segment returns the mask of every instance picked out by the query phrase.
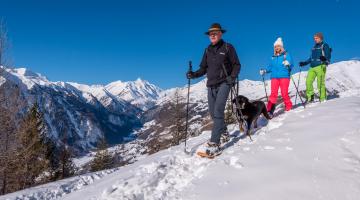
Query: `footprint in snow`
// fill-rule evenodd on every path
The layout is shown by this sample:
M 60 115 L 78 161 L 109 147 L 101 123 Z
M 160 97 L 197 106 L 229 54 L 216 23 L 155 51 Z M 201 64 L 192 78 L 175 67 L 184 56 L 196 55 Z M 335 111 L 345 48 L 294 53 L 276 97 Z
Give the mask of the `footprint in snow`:
M 243 147 L 243 151 L 247 151 L 245 152 L 250 151 L 250 147 Z
M 360 164 L 360 161 L 356 160 L 352 158 L 343 158 L 344 161 L 352 164 Z
M 223 181 L 225 182 L 221 182 L 217 185 L 221 186 L 225 186 L 229 184 L 231 182 L 227 181 Z
M 279 138 L 274 141 L 281 143 L 285 142 L 289 142 L 290 140 L 290 138 Z
M 226 151 L 226 154 L 233 154 L 234 152 L 234 150 L 230 150 Z
M 276 148 L 272 146 L 264 146 L 263 149 L 266 150 L 274 150 Z
M 353 144 L 355 143 L 346 138 L 341 138 L 340 140 L 345 143 L 349 144 Z
M 288 146 L 284 148 L 288 151 L 292 151 L 294 149 L 292 147 L 288 147 Z
M 267 130 L 271 131 L 270 130 L 276 129 L 283 125 L 283 123 L 278 121 L 270 121 L 267 127 Z
M 298 109 L 294 110 L 295 113 L 299 113 L 304 111 L 304 109 Z
M 224 160 L 225 164 L 235 168 L 238 169 L 239 169 L 243 168 L 243 164 L 240 161 L 238 157 L 233 156 Z

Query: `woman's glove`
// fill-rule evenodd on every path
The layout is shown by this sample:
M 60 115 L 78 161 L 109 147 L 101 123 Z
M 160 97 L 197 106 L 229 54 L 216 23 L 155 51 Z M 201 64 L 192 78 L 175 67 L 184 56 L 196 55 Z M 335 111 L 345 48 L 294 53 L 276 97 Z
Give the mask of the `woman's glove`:
M 259 72 L 261 76 L 265 75 L 266 74 L 266 70 L 264 69 L 260 69 L 260 71 Z
M 285 60 L 284 60 L 282 64 L 287 67 L 291 66 L 290 65 L 289 61 Z

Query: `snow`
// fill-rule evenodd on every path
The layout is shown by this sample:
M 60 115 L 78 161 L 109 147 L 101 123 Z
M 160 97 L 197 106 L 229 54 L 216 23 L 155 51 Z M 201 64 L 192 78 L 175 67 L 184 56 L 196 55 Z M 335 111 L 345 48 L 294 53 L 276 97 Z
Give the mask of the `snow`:
M 31 71 L 25 68 L 9 69 L 11 68 L 3 68 L 14 77 L 6 77 L 12 79 L 12 81 L 25 84 L 28 90 L 30 90 L 36 85 L 51 87 L 58 90 L 60 89 L 65 90 L 74 88 L 82 92 L 82 96 L 89 102 L 93 101 L 93 96 L 100 100 L 103 99 L 102 103 L 104 106 L 108 106 L 112 100 L 123 102 L 129 102 L 135 105 L 144 110 L 148 109 L 150 104 L 152 106 L 151 102 L 155 101 L 158 97 L 162 89 L 152 84 L 145 80 L 138 78 L 137 80 L 133 81 L 124 82 L 120 81 L 116 81 L 105 86 L 103 85 L 89 85 L 81 84 L 73 82 L 60 82 L 62 81 L 54 82 L 50 81 L 45 77 L 40 74 Z M 4 83 L 5 79 L 2 77 L 0 77 L 0 86 Z
M 10 195 L 0 196 L 0 200 L 15 199 L 58 199 L 62 198 L 65 194 L 77 191 L 95 182 L 95 181 L 105 177 L 119 169 L 110 169 L 112 170 L 107 170 L 99 172 L 83 175 L 67 179 L 62 180 L 45 185 L 46 187 L 42 186 L 36 187 L 36 191 L 32 188 L 24 190 L 25 193 L 14 196 L 11 193 Z
M 0 86 L 4 84 L 6 81 L 6 80 L 4 77 L 0 77 Z
M 359 77 L 360 69 L 360 61 L 356 60 L 351 60 L 349 61 L 343 61 L 332 64 L 327 67 L 326 82 L 326 88 L 331 91 L 338 91 L 340 96 L 349 96 L 358 95 L 360 90 L 360 81 Z M 239 93 L 247 97 L 251 100 L 261 99 L 265 101 L 265 96 L 264 85 L 262 81 L 254 81 L 245 79 L 240 81 L 239 82 Z M 207 97 L 206 78 L 195 84 L 191 84 L 190 93 L 190 103 L 199 103 L 203 110 L 207 110 Z M 180 95 L 185 98 L 187 97 L 187 86 L 177 88 L 172 88 L 161 92 L 159 97 L 156 102 L 158 106 L 170 101 L 177 89 L 180 91 Z M 306 81 L 307 71 L 302 71 L 301 73 L 297 73 L 292 75 L 295 83 L 297 84 L 300 77 L 299 91 L 305 91 L 306 87 Z M 296 90 L 292 81 L 289 87 L 289 94 L 293 102 L 295 102 Z M 266 80 L 265 83 L 268 95 L 270 95 L 271 87 L 270 80 Z M 317 92 L 316 82 L 314 82 L 314 90 L 316 94 Z M 297 98 L 297 103 L 299 103 L 301 99 Z
M 252 142 L 239 131 L 237 125 L 228 125 L 233 137 L 222 154 L 213 160 L 200 158 L 195 155 L 196 149 L 203 148 L 203 143 L 209 139 L 211 133 L 207 130 L 197 137 L 190 138 L 187 143 L 192 155 L 185 154 L 183 150 L 184 144 L 170 148 L 149 156 L 144 156 L 135 163 L 119 168 L 96 173 L 92 173 L 32 188 L 3 196 L 0 199 L 132 199 L 144 199 L 148 200 L 171 199 L 201 200 L 214 199 L 313 199 L 357 199 L 360 195 L 360 82 L 358 78 L 360 67 L 360 61 L 348 61 L 329 65 L 327 73 L 327 88 L 332 91 L 337 90 L 340 96 L 322 103 L 313 103 L 304 108 L 300 106 L 289 112 L 281 114 L 269 122 L 262 118 L 258 123 L 262 126 L 254 133 Z M 264 97 L 263 83 L 249 80 L 240 81 L 240 93 L 252 99 Z M 206 79 L 191 87 L 191 102 L 199 102 L 206 110 Z M 176 89 L 170 89 L 162 92 L 157 101 L 158 105 L 167 100 Z M 305 90 L 306 71 L 300 75 L 301 80 L 300 89 Z M 77 163 L 81 165 L 88 162 L 92 155 L 78 159 Z M 295 93 L 294 87 L 291 83 L 290 91 L 293 101 Z M 156 124 L 154 120 L 145 124 L 144 128 Z M 187 91 L 187 87 L 179 88 L 184 96 Z M 294 74 L 294 78 L 297 83 L 298 74 Z M 268 93 L 271 85 L 267 80 Z
M 150 102 L 155 102 L 162 90 L 158 87 L 152 84 L 147 81 L 140 78 L 139 78 L 135 81 L 131 82 L 127 82 L 117 81 L 109 84 L 105 86 L 105 89 L 115 96 L 130 102 L 134 105 L 136 105 L 141 108 L 141 109 L 146 110 L 152 107 L 154 105 Z
M 308 106 L 305 110 L 301 107 L 283 114 L 272 120 L 265 126 L 257 130 L 253 137 L 252 143 L 247 137 L 242 136 L 235 125 L 230 125 L 233 137 L 223 154 L 213 160 L 200 158 L 195 155 L 190 156 L 183 153 L 183 144 L 149 156 L 133 164 L 106 173 L 112 174 L 96 178 L 96 174 L 89 174 L 79 178 L 65 180 L 3 196 L 0 199 L 23 199 L 33 197 L 44 199 L 103 199 L 186 199 L 288 199 L 353 199 L 357 199 L 360 194 L 360 96 L 352 96 L 330 100 L 324 103 L 315 103 Z M 210 132 L 206 131 L 200 136 L 188 140 L 189 147 L 193 147 L 192 152 L 209 138 Z M 260 124 L 266 125 L 265 119 L 260 119 Z M 85 177 L 92 181 L 84 181 Z
M 104 106 L 108 106 L 112 100 L 121 101 L 125 101 L 129 102 L 134 105 L 135 105 L 144 110 L 148 109 L 152 106 L 151 102 L 155 101 L 158 98 L 159 94 L 162 90 L 154 85 L 145 80 L 139 78 L 135 81 L 131 81 L 127 82 L 117 81 L 111 83 L 105 86 L 101 85 L 90 85 L 80 84 L 72 82 L 68 83 L 84 93 L 84 98 L 88 99 L 88 102 L 92 100 L 91 94 L 97 98 L 103 100 L 102 102 Z
M 99 98 L 100 98 L 107 95 L 106 94 L 104 90 L 103 91 L 103 86 L 99 85 L 91 85 L 91 86 L 83 84 L 76 83 L 72 82 L 68 82 L 68 84 L 69 84 L 76 88 L 84 93 L 84 98 L 92 100 L 91 99 L 93 98 L 87 94 L 91 94 L 96 97 Z
M 35 73 L 25 68 L 12 69 L 8 68 L 4 68 L 6 72 L 7 72 L 13 75 L 14 77 L 11 79 L 16 82 L 21 82 L 25 84 L 28 89 L 34 88 L 33 87 L 34 85 L 38 85 L 47 86 L 51 85 L 51 82 L 46 79 L 47 78 L 37 73 Z M 8 78 L 12 78 L 10 77 L 5 77 Z

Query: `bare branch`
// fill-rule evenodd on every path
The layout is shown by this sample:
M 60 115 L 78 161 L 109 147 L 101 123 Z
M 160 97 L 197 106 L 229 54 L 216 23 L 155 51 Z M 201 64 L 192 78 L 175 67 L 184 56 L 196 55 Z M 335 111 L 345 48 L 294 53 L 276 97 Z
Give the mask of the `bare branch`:
M 10 65 L 10 60 L 9 56 L 10 44 L 8 36 L 8 32 L 6 24 L 4 19 L 2 17 L 0 20 L 0 66 L 6 66 Z

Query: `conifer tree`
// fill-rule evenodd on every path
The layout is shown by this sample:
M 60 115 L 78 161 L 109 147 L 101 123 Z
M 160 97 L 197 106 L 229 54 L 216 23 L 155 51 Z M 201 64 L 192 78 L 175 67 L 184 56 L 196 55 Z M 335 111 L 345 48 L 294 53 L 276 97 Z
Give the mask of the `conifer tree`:
M 46 156 L 46 147 L 45 143 L 46 137 L 46 129 L 43 120 L 43 116 L 41 112 L 39 112 L 39 108 L 37 104 L 34 104 L 31 108 L 29 112 L 25 117 L 20 126 L 20 129 L 18 133 L 19 147 L 16 153 L 16 171 L 19 183 L 19 189 L 27 188 L 43 182 L 44 181 L 43 174 L 49 170 L 49 162 Z
M 174 145 L 178 145 L 184 137 L 185 135 L 185 128 L 186 112 L 184 104 L 184 97 L 182 97 L 179 90 L 177 89 L 174 94 L 171 102 L 170 103 L 170 108 L 171 114 L 169 115 L 171 123 L 174 127 L 171 131 L 172 133 L 173 138 L 172 143 Z
M 91 165 L 91 171 L 97 171 L 106 169 L 110 169 L 113 165 L 113 157 L 109 152 L 107 148 L 108 148 L 108 146 L 105 138 L 103 137 L 101 138 L 100 138 L 98 143 L 97 146 L 97 151 L 95 157 L 92 162 Z

